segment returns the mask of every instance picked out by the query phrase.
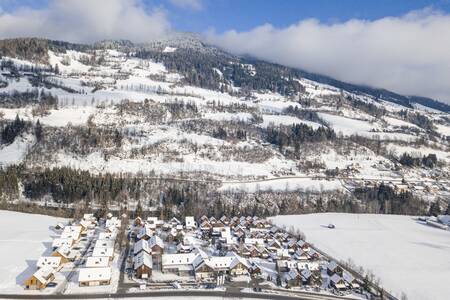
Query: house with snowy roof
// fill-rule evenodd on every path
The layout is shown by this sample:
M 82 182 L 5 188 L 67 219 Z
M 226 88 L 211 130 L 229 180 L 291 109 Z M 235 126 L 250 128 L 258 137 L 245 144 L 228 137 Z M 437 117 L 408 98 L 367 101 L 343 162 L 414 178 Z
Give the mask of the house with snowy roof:
M 291 287 L 294 286 L 301 286 L 302 284 L 302 279 L 301 275 L 297 270 L 293 268 L 288 272 L 284 274 L 284 279 L 287 285 Z
M 193 216 L 186 216 L 185 219 L 185 226 L 186 230 L 192 230 L 196 228 L 197 227 L 196 224 L 195 220 Z
M 95 268 L 108 267 L 110 263 L 110 258 L 106 256 L 97 256 L 95 257 L 91 256 L 93 257 L 88 257 L 86 260 L 85 267 L 88 268 Z
M 61 259 L 61 264 L 63 264 L 69 262 L 73 257 L 71 253 L 71 249 L 70 247 L 66 245 L 63 245 L 59 247 L 51 254 L 51 256 L 56 257 L 60 257 Z
M 134 255 L 136 255 L 140 253 L 142 251 L 147 252 L 145 253 L 151 254 L 152 251 L 147 240 L 140 240 L 134 244 L 133 251 Z
M 53 250 L 55 250 L 60 247 L 62 246 L 66 246 L 70 247 L 74 244 L 74 240 L 71 238 L 55 238 L 52 242 L 52 246 Z
M 51 256 L 44 256 L 39 258 L 36 264 L 37 268 L 41 268 L 47 266 L 49 266 L 56 270 L 58 270 L 60 269 L 62 265 L 61 261 L 61 257 Z
M 339 266 L 336 262 L 337 261 L 330 261 L 327 266 L 327 274 L 330 276 L 334 275 L 332 274 L 337 274 L 341 276 L 342 276 L 343 271 L 342 267 Z
M 100 247 L 113 248 L 115 243 L 114 240 L 103 240 L 99 239 L 97 240 L 96 240 L 94 248 L 95 247 Z
M 337 274 L 335 274 L 330 277 L 330 286 L 338 290 L 345 290 L 347 287 L 345 283 L 345 282 L 342 277 Z
M 79 274 L 78 281 L 80 286 L 92 286 L 105 285 L 109 285 L 111 281 L 112 273 L 111 267 L 101 267 L 97 268 L 82 268 L 79 270 Z
M 24 284 L 26 289 L 35 289 L 40 290 L 46 288 L 47 286 L 55 277 L 54 275 L 56 271 L 53 267 L 49 266 L 44 266 L 40 268 L 32 275 L 32 276 L 25 280 Z
M 194 275 L 195 268 L 200 264 L 203 260 L 202 256 L 197 252 L 193 252 L 189 253 L 165 254 L 162 255 L 162 271 L 166 273 L 173 273 L 181 276 L 184 275 Z
M 68 239 L 68 238 L 72 239 L 76 241 L 80 239 L 81 236 L 82 226 L 78 225 L 74 226 L 74 225 L 70 226 L 65 226 L 61 234 L 60 238 L 64 239 Z
M 344 270 L 342 274 L 342 277 L 345 282 L 349 288 L 354 289 L 356 289 L 360 287 L 359 283 L 358 282 L 353 275 L 349 272 L 345 270 Z
M 109 257 L 110 260 L 112 260 L 114 256 L 114 248 L 112 247 L 94 247 L 92 254 L 93 257 Z
M 133 266 L 135 271 L 136 277 L 142 279 L 146 279 L 150 277 L 152 273 L 153 264 L 151 255 L 144 251 L 142 251 L 133 258 Z

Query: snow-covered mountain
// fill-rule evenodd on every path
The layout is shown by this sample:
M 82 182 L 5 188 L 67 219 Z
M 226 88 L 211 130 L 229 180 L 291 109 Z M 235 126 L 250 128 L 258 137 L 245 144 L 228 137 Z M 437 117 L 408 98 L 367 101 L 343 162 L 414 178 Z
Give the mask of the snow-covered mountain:
M 403 96 L 387 91 L 343 83 L 329 78 L 249 58 L 237 57 L 205 44 L 195 35 L 179 34 L 149 44 L 136 45 L 128 41 L 103 41 L 90 46 L 36 39 L 18 39 L 1 41 L 0 109 L 2 137 L 0 160 L 4 167 L 22 163 L 28 174 L 41 173 L 43 168 L 54 167 L 88 171 L 93 176 L 108 173 L 129 178 L 179 178 L 212 183 L 208 189 L 217 193 L 288 193 L 297 201 L 293 209 L 306 208 L 292 193 L 341 195 L 342 201 L 361 201 L 366 208 L 364 188 L 376 186 L 383 182 L 399 193 L 406 189 L 422 200 L 437 201 L 443 206 L 449 194 L 450 132 L 450 106 L 430 99 Z M 372 208 L 389 212 L 389 207 Z M 278 201 L 273 211 L 281 210 Z

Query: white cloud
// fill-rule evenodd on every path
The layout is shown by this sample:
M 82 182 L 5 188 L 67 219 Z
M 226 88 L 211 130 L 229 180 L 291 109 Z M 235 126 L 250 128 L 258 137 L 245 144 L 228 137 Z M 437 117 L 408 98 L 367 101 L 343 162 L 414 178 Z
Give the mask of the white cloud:
M 176 6 L 182 8 L 186 8 L 194 10 L 201 10 L 203 6 L 201 0 L 169 0 L 170 2 L 171 3 Z
M 50 0 L 48 7 L 41 9 L 20 8 L 12 12 L 0 12 L 0 38 L 15 37 L 44 37 L 76 42 L 91 42 L 106 39 L 127 39 L 138 42 L 148 41 L 161 36 L 170 30 L 170 25 L 163 10 L 157 9 L 150 11 L 146 10 L 139 0 L 54 0 Z
M 233 30 L 220 34 L 209 32 L 206 36 L 208 41 L 236 54 L 249 54 L 262 59 L 327 75 L 345 81 L 389 89 L 403 94 L 427 96 L 450 103 L 450 15 L 426 9 L 398 17 L 388 17 L 372 21 L 356 20 L 333 24 L 324 24 L 314 19 L 305 20 L 286 28 L 275 28 L 269 24 L 263 25 L 246 32 L 237 32 Z

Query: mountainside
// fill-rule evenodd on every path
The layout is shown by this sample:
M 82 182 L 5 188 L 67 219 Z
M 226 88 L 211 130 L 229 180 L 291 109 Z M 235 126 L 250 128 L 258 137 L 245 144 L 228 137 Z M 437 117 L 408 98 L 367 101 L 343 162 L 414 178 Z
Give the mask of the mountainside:
M 311 211 L 356 211 L 390 213 L 427 213 L 429 209 L 445 209 L 449 195 L 450 106 L 427 98 L 402 96 L 388 91 L 347 84 L 326 77 L 249 58 L 236 57 L 204 43 L 193 34 L 179 34 L 148 44 L 136 45 L 128 41 L 103 41 L 89 46 L 37 39 L 0 40 L 0 111 L 1 133 L 0 162 L 4 168 L 0 176 L 0 191 L 3 198 L 13 193 L 7 200 L 26 198 L 31 200 L 72 204 L 82 200 L 101 205 L 118 206 L 126 199 L 131 206 L 139 202 L 150 209 L 167 209 L 166 214 L 235 211 L 264 214 Z

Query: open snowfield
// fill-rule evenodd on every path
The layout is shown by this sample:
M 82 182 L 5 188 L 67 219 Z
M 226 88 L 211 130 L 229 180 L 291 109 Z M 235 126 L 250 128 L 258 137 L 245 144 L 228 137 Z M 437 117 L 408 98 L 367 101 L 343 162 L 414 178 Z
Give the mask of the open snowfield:
M 324 213 L 325 214 L 295 215 L 278 216 L 273 218 L 274 223 L 278 225 L 295 226 L 305 233 L 307 240 L 330 255 L 340 260 L 346 261 L 350 258 L 358 265 L 371 270 L 381 279 L 381 285 L 395 295 L 400 296 L 401 292 L 405 292 L 410 300 L 429 300 L 448 299 L 450 294 L 450 232 L 430 227 L 419 223 L 409 216 Z M 334 223 L 337 229 L 331 230 L 324 227 L 330 223 Z
M 0 293 L 23 293 L 24 290 L 22 285 L 25 279 L 31 276 L 36 269 L 36 263 L 39 257 L 43 255 L 49 255 L 51 247 L 52 237 L 56 235 L 52 228 L 58 222 L 64 222 L 64 219 L 41 215 L 20 213 L 0 210 Z

